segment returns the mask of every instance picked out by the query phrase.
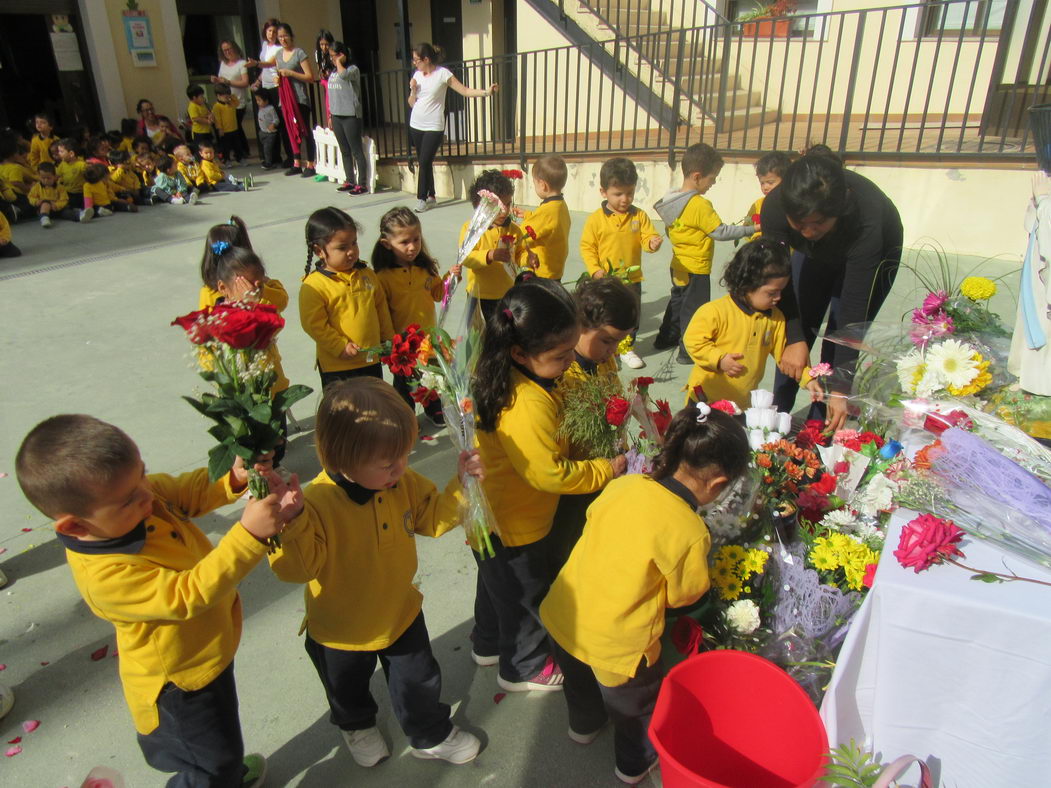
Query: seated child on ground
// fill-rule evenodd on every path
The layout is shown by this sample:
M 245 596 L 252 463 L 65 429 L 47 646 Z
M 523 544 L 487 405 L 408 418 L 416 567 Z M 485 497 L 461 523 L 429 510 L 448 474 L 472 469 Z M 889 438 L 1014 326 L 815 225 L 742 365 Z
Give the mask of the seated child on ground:
M 30 204 L 37 210 L 41 226 L 50 229 L 53 225 L 53 218 L 57 218 L 69 202 L 69 198 L 64 187 L 59 183 L 55 166 L 51 162 L 44 161 L 37 167 L 38 181 L 31 190 L 28 199 Z
M 84 195 L 85 209 L 94 209 L 96 216 L 110 216 L 114 211 L 127 212 L 137 212 L 138 208 L 130 198 L 122 198 L 118 195 L 116 186 L 110 178 L 107 165 L 92 163 L 85 168 L 85 180 Z
M 173 157 L 162 154 L 156 157 L 156 174 L 154 178 L 154 184 L 150 190 L 151 197 L 158 202 L 168 202 L 174 204 L 196 204 L 198 200 L 198 192 L 188 182 Z
M 172 150 L 172 156 L 177 162 L 179 171 L 190 185 L 202 193 L 209 191 L 210 187 L 198 160 L 188 146 L 184 144 L 179 144 Z
M 118 197 L 122 200 L 129 200 L 138 205 L 148 204 L 148 192 L 143 185 L 140 178 L 131 165 L 129 155 L 125 150 L 113 149 L 108 153 L 110 179 L 114 186 Z
M 198 147 L 199 154 L 201 158 L 200 170 L 203 181 L 209 189 L 216 191 L 243 191 L 244 187 L 233 177 L 225 174 L 221 161 L 217 158 L 215 147 L 211 142 L 201 142 Z

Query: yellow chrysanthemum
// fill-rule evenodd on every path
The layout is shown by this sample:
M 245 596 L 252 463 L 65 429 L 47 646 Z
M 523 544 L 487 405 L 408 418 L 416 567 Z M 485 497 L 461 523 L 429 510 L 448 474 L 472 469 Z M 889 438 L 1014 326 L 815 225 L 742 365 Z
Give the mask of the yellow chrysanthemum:
M 847 586 L 851 590 L 859 591 L 862 587 L 865 573 L 865 567 L 856 565 L 852 563 L 843 567 Z
M 947 387 L 948 392 L 955 396 L 967 396 L 979 392 L 992 382 L 992 375 L 987 371 L 991 363 L 984 360 L 980 354 L 976 353 L 972 355 L 972 359 L 978 362 L 978 374 L 970 383 L 965 386 L 959 387 L 951 385 Z
M 713 568 L 711 577 L 714 585 L 718 588 L 723 588 L 725 584 L 735 577 L 731 567 L 727 564 L 717 562 Z
M 620 342 L 617 347 L 617 352 L 619 355 L 623 355 L 631 350 L 633 346 L 633 342 L 631 337 L 629 335 Z
M 738 545 L 727 545 L 720 550 L 727 559 L 735 563 L 742 561 L 745 557 L 746 554 L 744 549 Z
M 741 563 L 741 568 L 742 578 L 746 579 L 755 574 L 762 573 L 769 557 L 767 553 L 761 550 L 755 549 L 748 551 Z
M 740 581 L 736 579 L 732 579 L 719 589 L 720 597 L 724 600 L 730 601 L 738 599 L 742 590 L 742 585 Z
M 816 544 L 810 555 L 811 561 L 815 568 L 819 570 L 834 570 L 839 566 L 839 562 L 833 550 L 826 544 Z
M 964 279 L 960 286 L 960 293 L 972 301 L 982 301 L 987 300 L 993 296 L 997 291 L 995 283 L 986 277 L 972 276 Z
M 827 542 L 831 552 L 835 557 L 839 564 L 843 564 L 849 561 L 856 543 L 847 535 L 840 533 L 833 533 L 828 537 Z

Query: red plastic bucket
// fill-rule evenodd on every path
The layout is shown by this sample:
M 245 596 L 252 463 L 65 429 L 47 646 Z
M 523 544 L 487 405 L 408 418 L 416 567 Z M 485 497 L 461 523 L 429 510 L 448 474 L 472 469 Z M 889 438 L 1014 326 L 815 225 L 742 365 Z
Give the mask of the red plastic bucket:
M 663 682 L 648 733 L 659 755 L 664 788 L 809 788 L 823 776 L 828 743 L 824 726 L 813 703 L 795 681 L 773 663 L 750 653 L 722 649 L 695 656 L 673 668 Z

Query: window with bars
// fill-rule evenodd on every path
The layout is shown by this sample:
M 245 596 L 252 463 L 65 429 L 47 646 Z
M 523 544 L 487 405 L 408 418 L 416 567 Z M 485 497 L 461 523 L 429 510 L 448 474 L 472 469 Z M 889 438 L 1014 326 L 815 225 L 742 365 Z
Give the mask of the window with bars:
M 946 2 L 942 0 L 928 0 L 922 24 L 923 35 L 934 36 L 963 32 L 965 35 L 978 36 L 998 33 L 1001 29 L 1009 0 L 969 0 Z

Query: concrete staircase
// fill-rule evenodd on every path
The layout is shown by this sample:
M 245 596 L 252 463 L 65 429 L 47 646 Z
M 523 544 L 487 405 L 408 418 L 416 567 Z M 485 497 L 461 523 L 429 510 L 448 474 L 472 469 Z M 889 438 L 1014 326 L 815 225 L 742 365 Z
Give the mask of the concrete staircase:
M 739 74 L 723 69 L 722 40 L 723 27 L 715 26 L 717 18 L 709 11 L 687 17 L 680 9 L 679 19 L 669 19 L 667 10 L 655 9 L 656 0 L 566 0 L 563 5 L 566 13 L 596 41 L 605 41 L 607 51 L 642 80 L 653 79 L 654 90 L 679 87 L 679 115 L 692 123 L 715 122 L 719 133 L 751 128 L 778 120 L 779 110 L 763 107 L 761 91 L 744 89 Z M 684 30 L 681 36 L 673 34 L 684 25 L 698 25 Z M 718 118 L 720 92 L 723 98 L 722 116 Z M 610 37 L 629 41 L 609 42 Z

